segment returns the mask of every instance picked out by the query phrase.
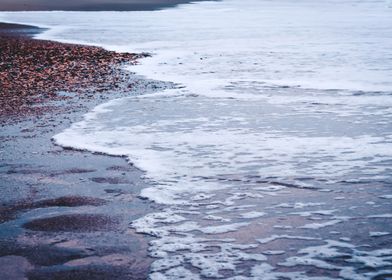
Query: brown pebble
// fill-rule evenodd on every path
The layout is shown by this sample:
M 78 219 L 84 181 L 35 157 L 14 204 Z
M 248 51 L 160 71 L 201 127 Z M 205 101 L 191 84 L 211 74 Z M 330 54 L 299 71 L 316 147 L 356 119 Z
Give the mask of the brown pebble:
M 68 97 L 56 94 L 60 91 L 66 92 L 89 93 L 109 91 L 113 89 L 125 91 L 129 90 L 128 81 L 131 74 L 120 68 L 124 63 L 135 64 L 137 58 L 142 56 L 128 53 L 119 53 L 108 51 L 98 47 L 65 44 L 41 40 L 34 40 L 26 37 L 8 36 L 0 33 L 0 120 L 2 121 L 16 117 L 37 115 L 55 110 L 54 105 L 48 105 L 47 102 L 65 99 Z

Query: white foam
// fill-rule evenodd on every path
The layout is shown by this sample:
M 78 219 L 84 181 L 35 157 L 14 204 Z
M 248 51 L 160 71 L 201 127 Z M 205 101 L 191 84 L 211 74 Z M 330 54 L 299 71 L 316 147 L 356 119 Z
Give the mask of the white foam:
M 279 229 L 288 230 L 293 228 L 293 226 L 281 225 L 274 225 L 273 228 Z
M 258 242 L 262 244 L 264 244 L 280 239 L 289 239 L 306 240 L 321 240 L 318 238 L 305 236 L 301 236 L 283 235 L 272 235 L 272 236 L 265 238 L 261 239 L 257 239 Z
M 69 12 L 36 12 L 0 13 L 1 20 L 50 27 L 52 29 L 38 36 L 40 38 L 102 45 L 110 49 L 121 51 L 138 50 L 160 53 L 137 70 L 156 78 L 192 85 L 205 81 L 209 83 L 233 73 L 240 79 L 260 80 L 273 84 L 297 86 L 312 88 L 342 88 L 358 90 L 390 90 L 392 86 L 389 80 L 392 71 L 383 64 L 392 43 L 385 31 L 391 26 L 390 12 L 381 1 L 363 1 L 360 6 L 355 0 L 335 1 L 324 1 L 316 6 L 307 0 L 296 3 L 289 1 L 258 1 L 254 0 L 230 1 L 222 3 L 199 3 L 195 5 L 185 5 L 180 8 L 153 12 L 99 12 L 93 13 Z M 222 62 L 229 54 L 231 59 L 224 63 L 227 70 L 223 72 Z M 151 65 L 161 63 L 160 68 L 151 69 Z M 374 47 L 381 45 L 385 47 L 374 52 Z M 210 88 L 205 82 L 197 87 Z M 353 41 L 356 47 L 352 48 Z
M 392 214 L 390 213 L 384 213 L 386 214 L 371 215 L 368 216 L 368 218 L 392 218 Z
M 280 255 L 285 254 L 285 251 L 279 250 L 270 250 L 266 251 L 263 251 L 263 254 L 268 255 Z
M 383 272 L 381 265 L 389 261 L 388 252 L 359 251 L 350 243 L 327 241 L 326 245 L 306 248 L 310 242 L 322 242 L 319 232 L 329 235 L 323 229 L 338 223 L 343 225 L 350 218 L 331 216 L 338 204 L 353 203 L 340 211 L 361 210 L 363 197 L 355 204 L 350 193 L 335 192 L 343 186 L 365 183 L 374 186 L 390 181 L 392 96 L 392 68 L 389 60 L 392 41 L 390 37 L 392 22 L 391 11 L 383 1 L 329 0 L 324 1 L 256 0 L 224 0 L 185 5 L 175 9 L 150 12 L 40 12 L 0 13 L 0 20 L 36 25 L 51 28 L 36 38 L 100 45 L 110 50 L 148 52 L 155 54 L 130 71 L 155 79 L 170 81 L 179 84 L 176 88 L 150 95 L 116 100 L 97 107 L 82 120 L 54 137 L 55 142 L 63 146 L 123 156 L 143 171 L 150 186 L 139 195 L 161 204 L 157 211 L 132 222 L 137 232 L 153 235 L 148 252 L 156 259 L 152 266 L 151 279 L 197 279 L 209 277 L 223 278 L 226 272 L 235 279 L 329 279 L 325 277 L 309 277 L 304 270 L 296 272 L 277 272 L 262 253 L 250 253 L 268 243 L 285 239 L 302 248 L 296 255 L 281 262 L 287 266 L 310 265 L 326 270 L 335 268 L 345 279 L 368 279 Z M 342 256 L 353 259 L 338 267 L 323 259 Z M 304 218 L 325 219 L 324 215 L 331 219 L 305 225 L 299 230 L 298 221 Z M 357 265 L 377 267 L 377 273 L 358 272 Z M 392 218 L 386 209 L 384 214 L 376 215 L 366 211 L 367 218 Z M 278 214 L 284 216 L 288 225 L 280 227 Z M 278 235 L 279 229 L 290 230 L 290 235 Z M 289 213 L 290 208 L 312 210 Z M 388 195 L 375 194 L 380 198 L 389 199 Z M 308 229 L 306 237 L 301 234 L 304 227 Z M 218 239 L 217 236 L 230 236 L 230 239 Z M 339 249 L 351 251 L 343 254 Z
M 373 237 L 377 237 L 389 235 L 392 233 L 389 232 L 369 232 L 369 236 Z
M 265 216 L 266 214 L 265 212 L 253 211 L 249 212 L 246 213 L 242 214 L 241 213 L 241 217 L 248 219 L 257 218 Z
M 379 198 L 388 199 L 392 199 L 392 195 L 383 195 L 378 197 L 381 197 Z
M 300 209 L 308 207 L 312 207 L 325 205 L 325 203 L 319 202 L 321 203 L 317 202 L 313 203 L 313 202 L 306 203 L 302 202 L 297 202 L 293 204 L 286 203 L 282 203 L 275 206 L 276 208 L 280 207 L 281 208 L 289 208 Z
M 298 265 L 314 266 L 318 268 L 339 271 L 339 276 L 345 279 L 350 279 L 354 280 L 361 279 L 371 279 L 376 276 L 388 272 L 382 268 L 390 265 L 392 253 L 391 249 L 368 251 L 363 251 L 356 248 L 351 243 L 342 242 L 331 240 L 326 240 L 326 244 L 306 248 L 299 251 L 301 256 L 290 257 L 284 262 L 280 263 L 281 266 L 285 266 L 292 267 Z M 336 265 L 328 262 L 328 260 L 332 260 L 338 258 L 345 258 L 345 264 Z M 365 272 L 360 269 L 370 268 L 376 269 L 376 272 Z M 356 268 L 346 265 L 352 263 L 358 263 Z M 349 254 L 348 251 L 352 251 Z
M 297 280 L 330 280 L 333 279 L 328 277 L 308 276 L 306 273 L 302 272 L 292 272 L 288 273 L 274 272 L 274 268 L 271 265 L 264 263 L 254 267 L 252 270 L 252 279 L 274 280 L 278 280 L 284 278 L 284 279 Z M 245 279 L 249 279 L 247 278 L 242 278 Z
M 289 214 L 294 215 L 298 215 L 302 217 L 309 217 L 313 215 L 329 216 L 334 215 L 332 214 L 338 210 L 336 209 L 332 209 L 330 210 L 319 210 L 311 211 L 293 212 Z
M 330 221 L 329 221 L 321 223 L 313 223 L 307 224 L 303 226 L 302 226 L 299 228 L 306 229 L 318 229 L 323 228 L 325 227 L 334 225 L 342 222 L 342 220 L 332 220 Z

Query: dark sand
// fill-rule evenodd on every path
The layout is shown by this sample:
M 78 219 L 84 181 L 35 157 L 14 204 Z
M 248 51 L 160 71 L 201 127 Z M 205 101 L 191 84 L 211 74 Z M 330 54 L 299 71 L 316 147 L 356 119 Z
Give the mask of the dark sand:
M 8 91 L 2 90 L 0 101 L 1 112 L 0 157 L 0 279 L 78 279 L 146 279 L 151 261 L 147 254 L 148 237 L 136 234 L 130 227 L 131 222 L 147 213 L 157 206 L 138 198 L 138 194 L 145 184 L 140 177 L 142 173 L 130 165 L 122 158 L 64 149 L 52 143 L 51 137 L 81 118 L 83 114 L 95 106 L 110 99 L 137 94 L 147 93 L 170 85 L 142 79 L 120 69 L 121 64 L 135 64 L 135 56 L 129 54 L 124 57 L 97 48 L 67 45 L 43 41 L 35 41 L 22 36 L 16 36 L 15 29 L 23 30 L 22 35 L 37 32 L 26 27 L 9 26 L 14 30 L 4 36 L 4 24 L 0 43 L 9 47 L 1 51 L 2 83 L 8 80 L 3 77 L 14 71 L 18 78 L 13 82 L 9 80 Z M 84 72 L 89 77 L 100 78 L 108 82 L 102 83 L 99 91 L 94 79 L 72 84 L 67 79 L 67 74 L 78 80 Z M 72 62 L 76 70 L 61 71 L 69 66 L 67 59 L 62 62 L 61 57 L 70 56 L 73 51 L 84 51 Z M 92 68 L 87 67 L 91 61 L 97 61 L 98 54 L 103 56 L 102 63 Z M 17 65 L 4 70 L 4 62 L 15 63 L 13 56 L 17 57 Z M 37 87 L 35 75 L 42 74 L 43 84 Z M 37 65 L 50 65 L 41 69 L 30 68 L 32 60 Z M 99 70 L 101 66 L 114 70 L 108 74 L 104 74 Z M 64 78 L 68 82 L 57 84 L 59 78 Z M 44 80 L 50 71 L 50 80 Z M 23 69 L 31 69 L 22 75 Z
M 174 6 L 185 3 L 200 1 L 200 0 L 193 1 L 185 0 L 69 0 L 65 1 L 57 0 L 0 0 L 0 11 L 48 11 L 52 10 L 77 11 L 133 11 L 152 10 L 161 9 Z

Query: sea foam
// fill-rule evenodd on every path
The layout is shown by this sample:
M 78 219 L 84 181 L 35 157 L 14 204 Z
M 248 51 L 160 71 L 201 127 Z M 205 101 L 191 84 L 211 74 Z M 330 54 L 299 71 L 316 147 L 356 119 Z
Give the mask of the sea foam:
M 0 13 L 0 20 L 36 25 L 51 28 L 36 38 L 103 46 L 109 50 L 147 52 L 153 55 L 129 70 L 146 77 L 175 83 L 175 87 L 155 94 L 136 96 L 112 101 L 97 107 L 53 139 L 62 146 L 127 157 L 129 161 L 145 172 L 144 179 L 151 184 L 139 195 L 159 204 L 159 210 L 130 223 L 137 232 L 155 236 L 149 247 L 149 254 L 156 259 L 151 268 L 151 279 L 192 279 L 215 278 L 240 279 L 328 279 L 339 277 L 345 279 L 367 279 L 391 274 L 391 252 L 387 247 L 392 229 L 388 221 L 391 217 L 390 195 L 392 152 L 391 118 L 392 114 L 392 72 L 391 51 L 392 11 L 384 1 L 308 1 L 225 0 L 184 5 L 174 9 L 149 12 L 38 12 Z M 316 269 L 314 275 L 307 275 L 308 265 Z

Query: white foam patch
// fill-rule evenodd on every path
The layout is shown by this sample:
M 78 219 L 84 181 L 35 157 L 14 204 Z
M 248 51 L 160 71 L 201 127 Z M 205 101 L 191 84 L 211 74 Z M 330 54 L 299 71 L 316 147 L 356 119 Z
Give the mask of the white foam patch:
M 313 266 L 321 269 L 334 270 L 339 271 L 339 276 L 345 279 L 350 279 L 354 280 L 359 279 L 371 279 L 379 275 L 388 274 L 388 270 L 383 269 L 391 265 L 392 255 L 392 249 L 385 249 L 369 251 L 365 251 L 355 248 L 355 246 L 349 243 L 331 240 L 326 240 L 326 244 L 324 245 L 309 247 L 299 251 L 300 256 L 290 257 L 284 262 L 280 263 L 281 266 L 293 267 L 297 265 Z M 337 258 L 341 258 L 345 260 L 345 264 L 341 265 L 331 264 L 329 261 Z M 360 269 L 366 270 L 366 268 L 376 269 L 376 272 L 364 272 Z M 350 266 L 351 263 L 355 263 L 359 266 L 355 268 Z
M 278 229 L 288 230 L 293 228 L 293 226 L 281 225 L 274 225 L 273 228 Z
M 273 267 L 268 264 L 264 263 L 254 267 L 251 274 L 252 278 L 249 279 L 278 280 L 282 279 L 299 280 L 301 279 L 306 280 L 330 280 L 334 278 L 325 277 L 321 277 L 315 276 L 312 277 L 303 272 L 291 272 L 289 273 L 275 272 Z M 244 279 L 248 279 L 250 278 L 241 278 Z
M 285 251 L 279 250 L 267 250 L 269 251 L 264 251 L 263 254 L 268 255 L 281 255 L 286 253 Z
M 84 121 L 74 124 L 68 129 L 53 138 L 60 145 L 117 155 L 125 155 L 137 166 L 146 172 L 146 178 L 161 185 L 144 189 L 141 195 L 157 202 L 168 204 L 179 204 L 188 203 L 190 199 L 182 200 L 181 195 L 222 189 L 226 187 L 224 182 L 217 181 L 219 175 L 240 173 L 236 176 L 254 176 L 265 174 L 282 178 L 282 167 L 286 176 L 315 176 L 327 178 L 338 176 L 346 177 L 355 175 L 364 178 L 368 178 L 386 171 L 386 166 L 380 164 L 385 160 L 385 156 L 392 156 L 392 150 L 384 138 L 372 136 L 346 137 L 326 136 L 327 137 L 305 136 L 300 132 L 290 135 L 273 132 L 258 130 L 269 125 L 261 116 L 257 118 L 259 104 L 230 100 L 220 103 L 212 103 L 206 98 L 196 98 L 177 97 L 173 98 L 148 96 L 123 100 L 111 102 L 98 107 L 87 115 Z M 237 115 L 242 115 L 244 110 L 255 113 L 236 121 Z M 259 190 L 261 195 L 271 194 L 271 189 Z M 243 193 L 234 194 L 230 199 L 241 199 Z M 123 125 L 113 127 L 113 119 Z M 294 182 L 299 187 L 308 187 L 300 182 Z M 173 104 L 182 110 L 173 111 Z M 124 112 L 122 116 L 117 115 L 118 110 Z M 212 178 L 212 180 L 201 180 L 197 178 Z M 228 199 L 225 203 L 232 203 Z
M 384 213 L 386 214 L 371 215 L 368 216 L 368 218 L 392 218 L 392 213 Z
M 285 239 L 310 240 L 321 240 L 318 238 L 311 237 L 305 236 L 301 236 L 283 235 L 273 235 L 271 236 L 266 238 L 258 239 L 257 240 L 259 243 L 264 244 L 277 240 L 281 239 Z
M 392 199 L 392 195 L 383 195 L 378 197 L 381 197 L 379 198 L 388 199 Z
M 373 237 L 377 237 L 389 235 L 392 233 L 389 232 L 369 232 L 369 236 Z
M 352 241 L 351 240 L 351 238 L 346 237 L 342 237 L 338 239 L 341 241 L 348 242 Z
M 289 213 L 292 215 L 297 215 L 303 217 L 311 217 L 313 215 L 329 216 L 333 215 L 334 212 L 339 211 L 336 209 L 333 209 L 329 210 L 319 210 L 311 211 L 293 212 Z
M 283 203 L 273 206 L 276 208 L 289 208 L 300 209 L 308 207 L 313 207 L 325 205 L 325 203 L 321 202 L 314 202 L 316 203 L 310 202 L 306 203 L 302 202 L 297 202 L 293 204 L 287 203 Z
M 342 220 L 332 220 L 330 221 L 329 221 L 321 223 L 313 223 L 307 224 L 303 226 L 302 226 L 299 228 L 306 229 L 318 229 L 323 228 L 325 227 L 334 225 L 342 222 Z
M 242 214 L 241 213 L 241 217 L 246 218 L 244 219 L 249 219 L 262 217 L 266 215 L 266 213 L 264 212 L 253 211 L 249 212 L 246 213 Z

